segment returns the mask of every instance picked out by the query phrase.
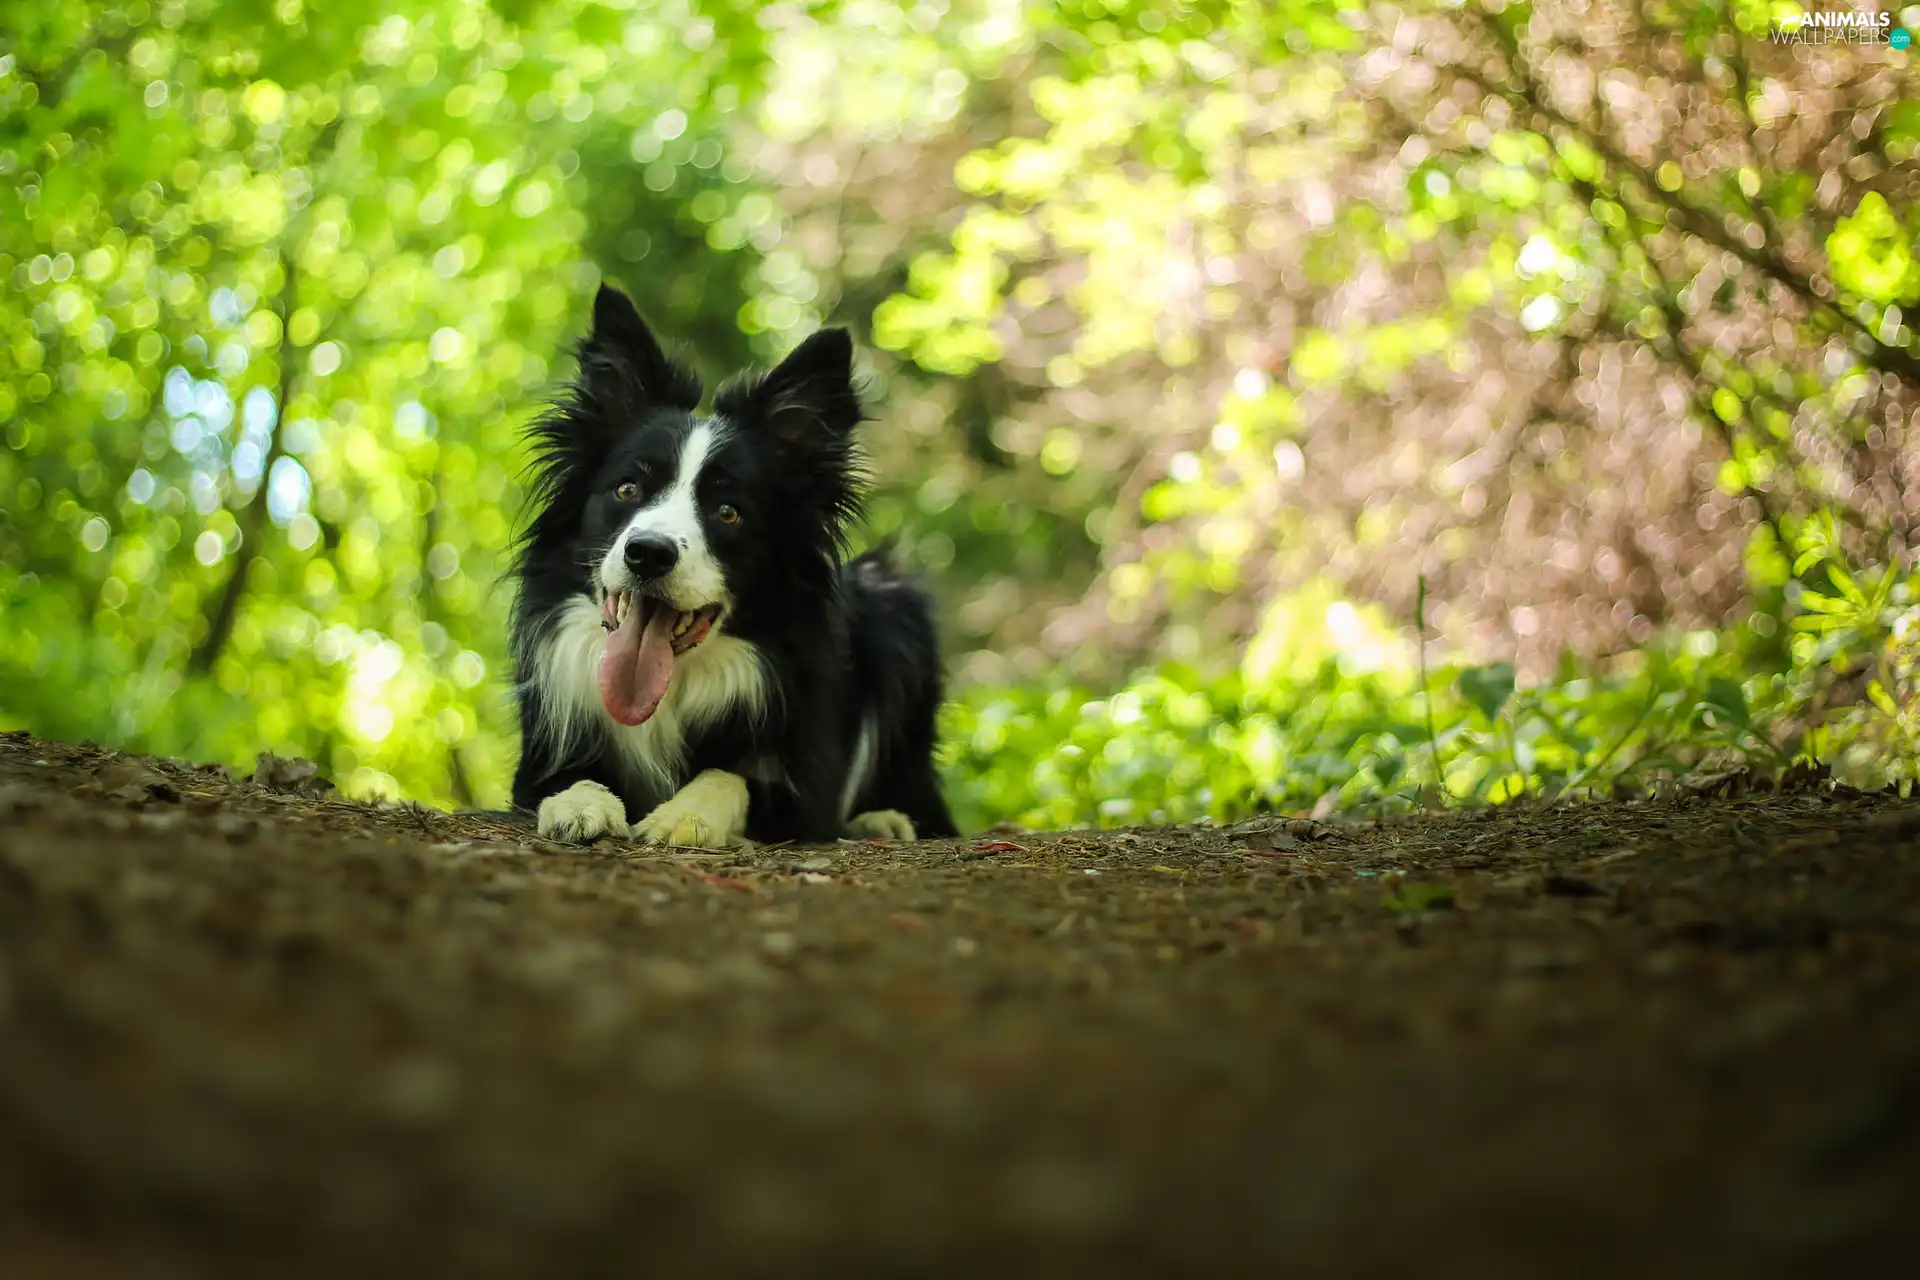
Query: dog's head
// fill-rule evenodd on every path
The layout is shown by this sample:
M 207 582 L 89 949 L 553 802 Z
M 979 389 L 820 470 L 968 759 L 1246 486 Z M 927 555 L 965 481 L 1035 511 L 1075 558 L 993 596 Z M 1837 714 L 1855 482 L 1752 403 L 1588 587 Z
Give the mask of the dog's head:
M 593 329 L 580 348 L 580 374 L 562 406 L 535 426 L 534 516 L 528 530 L 529 555 L 565 555 L 578 573 L 577 590 L 600 602 L 613 666 L 633 658 L 638 691 L 608 693 L 608 710 L 625 723 L 651 715 L 676 657 L 724 629 L 777 624 L 773 597 L 804 589 L 833 592 L 838 551 L 858 507 L 858 464 L 851 433 L 863 415 L 852 377 L 852 342 L 842 329 L 812 334 L 771 372 L 734 378 L 717 393 L 711 415 L 700 415 L 701 386 L 694 374 L 669 358 L 625 294 L 603 285 L 595 301 Z

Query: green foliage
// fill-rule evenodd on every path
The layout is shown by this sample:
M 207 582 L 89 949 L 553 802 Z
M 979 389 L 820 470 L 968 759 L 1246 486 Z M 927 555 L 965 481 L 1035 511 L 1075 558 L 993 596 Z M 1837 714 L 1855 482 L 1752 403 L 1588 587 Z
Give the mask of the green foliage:
M 736 219 L 747 171 L 721 163 L 719 98 L 758 80 L 763 31 L 735 9 L 680 6 L 651 19 L 592 4 L 501 6 L 446 0 L 391 14 L 375 4 L 198 3 L 94 5 L 8 23 L 0 95 L 0 272 L 12 277 L 0 309 L 0 341 L 13 356 L 0 390 L 9 448 L 0 457 L 0 596 L 6 717 L 42 731 L 238 761 L 261 749 L 315 754 L 356 790 L 467 800 L 496 796 L 511 760 L 513 720 L 501 692 L 504 560 L 518 506 L 518 429 L 564 367 L 553 361 L 594 279 L 583 241 L 624 276 L 670 255 L 703 264 L 647 295 L 654 315 L 729 363 L 752 356 L 732 318 L 749 294 Z M 644 154 L 643 202 L 621 173 Z
M 1882 305 L 1901 303 L 1909 305 L 1920 299 L 1920 263 L 1915 260 L 1916 227 L 1902 225 L 1883 196 L 1874 191 L 1863 198 L 1851 216 L 1841 219 L 1828 239 L 1827 250 L 1836 281 L 1843 287 Z
M 0 9 L 0 721 L 57 736 L 242 763 L 259 750 L 314 756 L 355 793 L 498 803 L 516 749 L 503 646 L 507 553 L 521 502 L 519 430 L 560 376 L 595 281 L 620 281 L 715 374 L 777 353 L 826 317 L 872 327 L 878 477 L 871 534 L 896 537 L 944 588 L 957 667 L 948 777 L 968 822 L 1114 823 L 1607 791 L 1726 761 L 1771 768 L 1812 756 L 1862 784 L 1912 780 L 1920 753 L 1920 628 L 1909 534 L 1919 277 L 1911 174 L 1920 128 L 1906 63 L 1765 47 L 1768 7 L 1710 2 L 1582 16 L 1519 3 L 1371 8 L 1345 0 L 1029 5 L 996 0 L 729 5 L 712 0 L 428 0 L 396 10 L 364 0 L 111 0 Z M 1495 529 L 1526 530 L 1553 509 L 1576 570 L 1486 559 Z M 1627 141 L 1538 88 L 1546 78 L 1644 98 Z M 1591 497 L 1665 483 L 1681 534 Z M 1553 593 L 1576 598 L 1545 631 L 1515 621 Z
M 1430 700 L 1415 685 L 1378 673 L 1352 673 L 1331 659 L 1306 679 L 1254 687 L 1238 676 L 1208 682 L 1175 665 L 1135 678 L 1119 692 L 1099 699 L 1076 689 L 976 691 L 949 710 L 946 727 L 956 806 L 972 822 L 1009 819 L 1036 826 L 1159 824 L 1209 818 L 1223 823 L 1266 812 L 1324 815 L 1568 795 L 1631 794 L 1705 768 L 1744 767 L 1775 774 L 1800 755 L 1790 729 L 1803 721 L 1821 673 L 1804 669 L 1772 677 L 1752 675 L 1754 654 L 1719 650 L 1719 637 L 1703 632 L 1646 648 L 1611 674 L 1564 672 L 1559 680 L 1516 689 L 1510 664 L 1436 670 Z M 1868 762 L 1852 779 L 1871 785 L 1914 778 L 1915 717 L 1892 718 L 1889 696 L 1880 732 L 1901 735 L 1902 758 L 1891 774 L 1885 759 Z M 1920 672 L 1920 622 L 1909 612 L 1887 675 L 1910 693 Z M 1436 777 L 1424 722 L 1432 714 L 1442 768 Z

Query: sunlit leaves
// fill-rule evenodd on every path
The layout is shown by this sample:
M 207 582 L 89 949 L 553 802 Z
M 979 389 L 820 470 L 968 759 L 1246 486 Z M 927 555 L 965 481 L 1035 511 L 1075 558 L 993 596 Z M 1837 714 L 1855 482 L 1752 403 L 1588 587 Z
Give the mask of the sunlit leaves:
M 1436 778 L 1426 727 L 1427 704 L 1403 665 L 1373 671 L 1303 647 L 1297 660 L 1266 667 L 1260 675 L 1208 680 L 1180 664 L 1168 664 L 1102 699 L 1081 690 L 977 690 L 946 717 L 957 803 L 966 818 L 1005 817 L 1044 826 L 1240 819 L 1261 811 L 1314 812 L 1614 791 L 1633 794 L 1704 760 L 1779 768 L 1787 758 L 1767 736 L 1734 672 L 1739 659 L 1691 642 L 1647 651 L 1625 670 L 1517 688 L 1513 667 L 1506 663 L 1433 672 L 1433 715 L 1444 773 Z
M 1869 191 L 1851 215 L 1838 221 L 1826 244 L 1836 283 L 1879 304 L 1920 301 L 1920 262 L 1916 262 L 1914 251 L 1916 228 L 1902 225 L 1881 193 Z
M 592 279 L 579 257 L 589 222 L 576 197 L 613 184 L 576 182 L 596 82 L 618 80 L 608 109 L 653 116 L 671 102 L 642 103 L 628 86 L 665 84 L 660 67 L 685 75 L 694 27 L 715 25 L 694 11 L 632 21 L 680 24 L 635 62 L 596 5 L 528 9 L 518 25 L 477 0 L 442 0 L 399 15 L 350 1 L 324 7 L 84 6 L 86 22 L 10 31 L 0 95 L 58 105 L 8 118 L 1 163 L 19 180 L 0 185 L 0 269 L 14 272 L 0 327 L 13 357 L 0 396 L 41 406 L 0 455 L 0 507 L 50 518 L 0 522 L 8 621 L 21 639 L 7 654 L 8 686 L 36 690 L 73 655 L 86 660 L 57 681 L 67 708 L 10 705 L 38 729 L 239 760 L 262 746 L 319 755 L 347 783 L 446 797 L 451 742 L 473 786 L 498 787 L 511 723 L 487 676 L 501 669 L 498 580 L 515 510 L 515 430 L 543 388 Z M 203 686 L 180 676 L 232 583 L 241 591 L 230 634 Z M 693 79 L 673 106 L 701 109 L 710 88 Z M 53 439 L 93 441 L 87 456 L 44 448 Z M 681 129 L 695 146 L 715 147 L 705 123 Z
M 872 325 L 882 480 L 872 523 L 939 580 L 959 652 L 960 784 L 977 816 L 1097 820 L 1445 791 L 1488 799 L 1612 776 L 1650 734 L 1764 733 L 1849 752 L 1912 730 L 1913 625 L 1887 522 L 1818 519 L 1880 495 L 1911 407 L 1872 345 L 1910 351 L 1916 280 L 1905 171 L 1920 134 L 1891 64 L 1841 76 L 1727 42 L 1766 29 L 1764 6 L 1656 6 L 1625 24 L 1519 3 L 1386 9 L 1308 0 L 776 4 L 170 2 L 20 7 L 0 37 L 0 571 L 9 713 L 41 730 L 238 759 L 260 746 L 320 755 L 349 785 L 440 798 L 496 796 L 513 737 L 501 683 L 502 558 L 518 507 L 516 431 L 558 375 L 596 277 L 612 275 L 713 374 L 778 354 L 821 319 Z M 1537 602 L 1501 601 L 1484 531 L 1559 523 L 1518 577 L 1569 575 L 1600 631 L 1558 618 L 1556 637 L 1604 649 L 1706 601 L 1727 620 L 1714 676 L 1742 682 L 1747 722 L 1699 671 L 1496 679 Z M 1439 672 L 1444 772 L 1435 777 L 1407 677 L 1407 620 L 1376 606 L 1445 571 L 1484 597 L 1434 628 L 1473 636 L 1481 666 Z M 182 675 L 228 582 L 245 587 L 228 642 L 205 679 Z M 1114 698 L 1060 694 L 1063 665 L 1111 678 L 1152 656 Z M 1684 475 L 1677 535 L 1625 499 Z M 1696 565 L 1662 545 L 1718 536 L 1727 555 Z M 1590 574 L 1609 536 L 1625 560 Z

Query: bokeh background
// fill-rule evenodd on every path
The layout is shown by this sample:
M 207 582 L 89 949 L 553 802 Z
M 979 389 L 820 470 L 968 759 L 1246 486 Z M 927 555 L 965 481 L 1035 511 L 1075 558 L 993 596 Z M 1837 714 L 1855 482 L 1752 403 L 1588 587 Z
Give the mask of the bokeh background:
M 1861 786 L 1911 780 L 1920 746 L 1913 540 L 1919 507 L 1919 104 L 1910 48 L 1781 39 L 1798 6 L 1710 2 L 938 0 L 731 4 L 710 0 L 114 0 L 6 4 L 0 34 L 0 723 L 43 735 L 243 764 L 259 749 L 314 757 L 356 795 L 501 804 L 516 748 L 503 645 L 525 423 L 563 377 L 599 279 L 623 284 L 709 377 L 775 357 L 823 321 L 854 328 L 875 398 L 873 536 L 892 535 L 938 586 L 955 677 L 946 771 L 965 822 L 1120 823 L 1638 788 L 1701 772 L 1821 759 Z

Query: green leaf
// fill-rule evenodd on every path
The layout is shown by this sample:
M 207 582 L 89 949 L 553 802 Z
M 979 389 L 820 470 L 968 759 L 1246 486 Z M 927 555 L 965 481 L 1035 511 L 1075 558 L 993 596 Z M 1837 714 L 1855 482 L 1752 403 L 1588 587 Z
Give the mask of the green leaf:
M 1798 603 L 1800 607 L 1812 613 L 1829 615 L 1844 613 L 1848 610 L 1847 602 L 1809 590 L 1801 593 Z
M 1414 883 L 1405 885 L 1397 892 L 1390 891 L 1382 895 L 1382 905 L 1388 910 L 1397 914 L 1413 914 L 1438 909 L 1449 909 L 1455 907 L 1455 893 L 1451 885 L 1431 883 Z
M 1877 192 L 1867 192 L 1851 216 L 1839 220 L 1826 245 L 1835 283 L 1877 303 L 1909 302 L 1920 294 L 1920 264 L 1914 260 L 1914 229 L 1903 226 L 1884 196 Z
M 1886 715 L 1897 718 L 1900 714 L 1898 705 L 1879 680 L 1871 680 L 1867 689 L 1869 700 Z
M 1487 666 L 1467 668 L 1461 671 L 1458 678 L 1458 687 L 1463 697 L 1490 721 L 1497 718 L 1505 704 L 1512 695 L 1516 685 L 1516 674 L 1514 664 L 1507 662 L 1498 662 Z
M 1868 600 L 1853 578 L 1844 567 L 1836 563 L 1828 563 L 1827 570 L 1829 579 L 1847 601 L 1859 607 L 1865 607 Z
M 1715 413 L 1724 423 L 1733 424 L 1739 421 L 1743 413 L 1743 407 L 1739 396 L 1729 389 L 1723 387 L 1715 390 L 1712 397 L 1712 406 Z
M 1742 684 L 1730 678 L 1717 676 L 1709 681 L 1701 707 L 1714 711 L 1723 719 L 1742 728 L 1751 728 L 1751 714 Z

